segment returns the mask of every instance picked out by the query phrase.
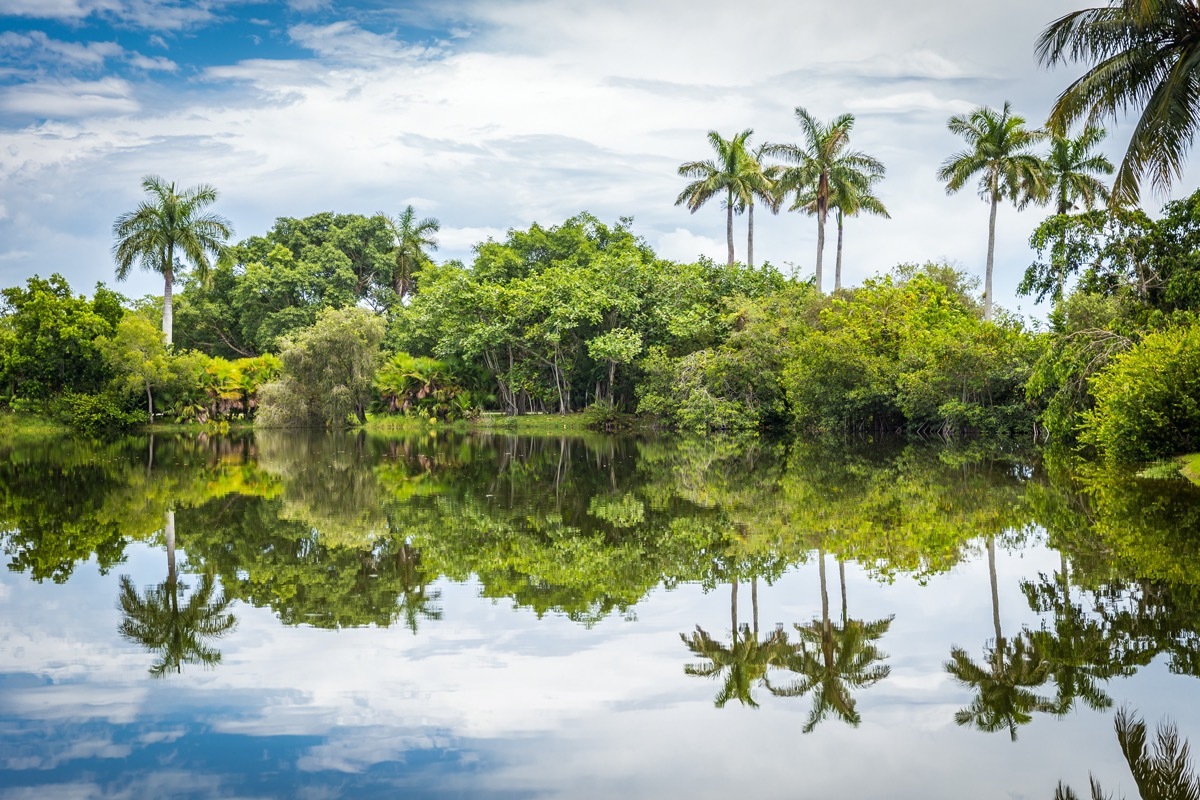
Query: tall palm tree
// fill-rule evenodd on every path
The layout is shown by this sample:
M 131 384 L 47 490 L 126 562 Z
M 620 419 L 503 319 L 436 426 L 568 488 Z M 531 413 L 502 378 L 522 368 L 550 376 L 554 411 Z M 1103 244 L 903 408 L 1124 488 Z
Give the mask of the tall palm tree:
M 1057 214 L 1067 214 L 1079 204 L 1089 211 L 1098 201 L 1107 202 L 1109 198 L 1108 186 L 1095 175 L 1111 175 L 1115 168 L 1105 155 L 1093 150 L 1107 137 L 1107 131 L 1102 128 L 1087 125 L 1078 137 L 1072 138 L 1065 135 L 1050 132 L 1050 151 L 1045 161 L 1046 181 Z
M 1129 110 L 1141 110 L 1113 186 L 1113 201 L 1122 204 L 1135 204 L 1139 197 L 1141 180 L 1148 175 L 1154 188 L 1164 194 L 1174 179 L 1180 177 L 1187 152 L 1200 126 L 1200 96 L 1195 87 L 1200 78 L 1200 11 L 1193 0 L 1111 0 L 1107 5 L 1082 9 L 1055 20 L 1041 33 L 1036 46 L 1037 57 L 1045 67 L 1080 61 L 1088 65 L 1087 71 L 1064 90 L 1051 109 L 1048 122 L 1055 131 L 1064 132 L 1079 119 L 1095 122 L 1117 118 Z
M 398 300 L 402 300 L 414 290 L 417 272 L 431 260 L 424 250 L 437 250 L 438 244 L 434 236 L 440 229 L 440 222 L 436 218 L 416 219 L 414 208 L 410 203 L 397 219 L 385 216 L 395 242 L 395 264 L 392 277 L 392 288 Z
M 804 136 L 804 144 L 779 144 L 771 147 L 768 152 L 793 165 L 782 170 L 779 180 L 785 191 L 794 191 L 799 195 L 810 191 L 818 227 L 818 236 L 815 275 L 818 290 L 823 291 L 823 255 L 826 219 L 835 194 L 845 191 L 844 187 L 863 180 L 866 175 L 882 176 L 886 169 L 877 159 L 859 151 L 848 150 L 849 139 L 855 120 L 852 114 L 844 114 L 827 123 L 820 122 L 802 107 L 795 107 L 795 114 Z M 798 198 L 791 210 L 795 210 L 805 207 Z
M 686 162 L 677 169 L 679 175 L 692 180 L 677 197 L 674 205 L 685 205 L 693 214 L 712 198 L 723 194 L 727 217 L 726 226 L 729 265 L 736 263 L 733 236 L 733 216 L 737 207 L 750 204 L 755 186 L 762 184 L 762 170 L 753 164 L 748 150 L 752 129 L 747 129 L 726 140 L 716 131 L 708 131 L 707 138 L 717 157 L 703 161 Z
M 978 175 L 979 196 L 990 204 L 989 233 L 985 277 L 984 319 L 992 319 L 995 224 L 998 205 L 1002 199 L 1008 199 L 1022 210 L 1030 201 L 1040 202 L 1046 197 L 1047 191 L 1043 161 L 1030 150 L 1047 136 L 1043 131 L 1025 129 L 1025 118 L 1012 113 L 1010 105 L 1006 100 L 1000 113 L 989 107 L 980 107 L 965 115 L 954 115 L 948 122 L 949 131 L 966 139 L 968 147 L 946 159 L 939 172 L 939 179 L 947 183 L 947 194 L 956 193 Z
M 121 214 L 114 223 L 112 231 L 116 241 L 113 247 L 117 279 L 124 281 L 134 264 L 163 275 L 164 281 L 163 333 L 169 347 L 172 343 L 173 308 L 172 299 L 174 282 L 178 272 L 189 265 L 195 268 L 200 277 L 206 276 L 209 265 L 208 254 L 222 255 L 225 242 L 233 233 L 228 219 L 204 210 L 218 199 L 218 191 L 205 183 L 178 192 L 174 182 L 166 183 L 160 176 L 148 175 L 142 179 L 142 187 L 149 196 L 132 211 Z
M 765 143 L 760 145 L 747 155 L 748 161 L 747 192 L 736 210 L 741 213 L 744 207 L 748 215 L 747 244 L 747 266 L 752 268 L 754 264 L 754 211 L 756 199 L 761 200 L 773 214 L 778 213 L 783 199 L 777 188 L 777 181 L 783 169 L 778 165 L 764 165 L 763 160 L 769 152 L 770 144 Z
M 873 194 L 871 186 L 883 177 L 884 172 L 863 171 L 856 174 L 847 175 L 848 180 L 840 182 L 835 186 L 830 198 L 829 207 L 834 209 L 838 233 L 837 238 L 834 291 L 840 290 L 842 285 L 842 265 L 844 230 L 844 218 L 858 216 L 861 212 L 890 219 L 890 214 L 880 199 Z M 811 215 L 818 214 L 816 193 L 811 190 L 802 193 L 798 193 L 790 211 L 800 209 Z

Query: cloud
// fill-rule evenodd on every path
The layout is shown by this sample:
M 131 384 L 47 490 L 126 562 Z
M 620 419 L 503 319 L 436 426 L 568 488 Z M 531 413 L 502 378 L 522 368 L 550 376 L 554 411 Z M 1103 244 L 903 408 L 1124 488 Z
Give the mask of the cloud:
M 289 28 L 289 35 L 293 41 L 312 51 L 322 58 L 337 62 L 366 66 L 377 69 L 389 62 L 405 62 L 438 54 L 438 49 L 422 46 L 410 46 L 392 37 L 374 33 L 361 28 L 353 22 L 345 20 L 322 26 L 306 24 L 296 25 Z
M 95 115 L 128 114 L 136 111 L 141 107 L 132 96 L 132 87 L 125 80 L 110 77 L 95 81 L 66 80 L 62 81 L 46 81 L 9 87 L 0 90 L 0 110 L 46 118 L 68 119 L 89 117 Z
M 727 252 L 727 245 L 725 241 L 706 236 L 695 234 L 684 228 L 676 228 L 672 231 L 659 236 L 655 245 L 655 250 L 661 257 L 682 262 L 693 262 L 700 256 L 706 256 L 716 260 L 724 260 Z
M 97 68 L 102 67 L 107 59 L 121 56 L 125 52 L 118 43 L 101 41 L 84 43 L 70 42 L 54 39 L 40 31 L 32 31 L 26 34 L 7 31 L 0 34 L 0 52 L 7 52 L 9 59 L 16 55 L 23 65 L 27 65 L 32 58 L 70 67 L 86 67 Z
M 177 72 L 179 66 L 174 62 L 164 57 L 150 57 L 137 53 L 131 53 L 128 59 L 128 63 L 134 68 L 149 72 L 149 71 Z
M 212 20 L 214 16 L 210 8 L 222 5 L 214 0 L 187 3 L 183 0 L 0 0 L 0 15 L 67 21 L 81 21 L 94 16 L 111 20 L 119 26 L 157 30 L 179 30 Z

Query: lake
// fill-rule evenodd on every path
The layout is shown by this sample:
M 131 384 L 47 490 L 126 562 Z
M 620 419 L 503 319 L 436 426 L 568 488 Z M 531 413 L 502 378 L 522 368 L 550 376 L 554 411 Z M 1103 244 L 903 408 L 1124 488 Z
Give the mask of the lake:
M 1087 797 L 1089 773 L 1110 793 L 1139 796 L 1113 725 L 1120 713 L 1146 722 L 1150 744 L 1164 719 L 1200 744 L 1200 490 L 1181 480 L 1149 480 L 1056 458 L 989 449 L 901 442 L 787 442 L 630 438 L 527 438 L 493 435 L 390 438 L 264 431 L 252 436 L 141 437 L 110 443 L 33 443 L 0 447 L 0 717 L 0 798 L 230 797 L 583 798 L 1052 798 L 1060 780 Z

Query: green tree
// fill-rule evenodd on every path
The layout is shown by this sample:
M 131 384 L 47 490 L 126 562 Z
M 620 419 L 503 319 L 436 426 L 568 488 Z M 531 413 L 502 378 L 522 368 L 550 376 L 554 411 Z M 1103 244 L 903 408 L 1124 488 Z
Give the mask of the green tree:
M 1063 91 L 1050 111 L 1049 126 L 1062 134 L 1077 120 L 1116 119 L 1130 110 L 1141 109 L 1124 156 L 1116 174 L 1112 196 L 1120 204 L 1137 204 L 1141 180 L 1148 176 L 1155 189 L 1165 194 L 1174 179 L 1181 176 L 1186 154 L 1197 132 L 1200 101 L 1194 86 L 1200 77 L 1200 39 L 1197 33 L 1196 8 L 1191 0 L 1112 0 L 1105 6 L 1086 8 L 1064 15 L 1047 26 L 1038 39 L 1036 50 L 1039 61 L 1047 67 L 1082 61 L 1089 69 Z
M 880 179 L 886 170 L 880 161 L 860 151 L 847 150 L 855 119 L 852 114 L 844 114 L 827 123 L 820 122 L 802 107 L 795 107 L 795 115 L 804 136 L 804 144 L 780 144 L 772 146 L 769 152 L 793 165 L 780 171 L 778 183 L 782 192 L 793 191 L 798 194 L 791 210 L 806 208 L 811 205 L 817 219 L 818 231 L 815 277 L 818 291 L 823 291 L 823 254 L 827 214 L 836 197 L 846 197 L 857 188 L 860 193 L 868 189 L 872 181 Z
M 1106 155 L 1093 151 L 1108 135 L 1105 129 L 1086 125 L 1077 138 L 1050 132 L 1050 150 L 1045 160 L 1046 182 L 1049 188 L 1053 205 L 1057 214 L 1067 214 L 1082 204 L 1082 210 L 1090 210 L 1099 202 L 1107 202 L 1110 194 L 1106 186 L 1096 175 L 1112 175 L 1114 168 Z
M 842 286 L 842 265 L 844 230 L 844 218 L 866 213 L 890 219 L 890 215 L 881 200 L 872 193 L 872 185 L 882 179 L 884 172 L 862 172 L 845 174 L 846 179 L 834 185 L 829 202 L 829 207 L 834 209 L 838 234 L 837 238 L 834 291 L 839 291 Z M 816 194 L 811 188 L 797 195 L 792 209 L 801 208 L 807 213 L 815 215 L 819 212 Z
M 171 365 L 166 343 L 150 321 L 139 314 L 129 313 L 121 319 L 112 337 L 101 337 L 97 339 L 97 347 L 116 376 L 116 381 L 128 388 L 145 393 L 147 405 L 148 421 L 154 423 L 154 409 L 153 390 L 167 382 L 171 375 Z
M 148 175 L 142 179 L 142 187 L 149 196 L 132 211 L 121 214 L 113 224 L 113 234 L 116 239 L 113 249 L 118 280 L 124 280 L 134 265 L 161 274 L 164 280 L 163 309 L 163 333 L 168 347 L 172 346 L 172 294 L 176 274 L 190 264 L 202 277 L 209 268 L 208 253 L 220 255 L 233 232 L 227 219 L 204 209 L 216 202 L 218 194 L 214 187 L 203 184 L 177 192 L 174 181 L 168 184 L 160 176 Z
M 428 218 L 418 221 L 415 216 L 415 211 L 412 205 L 408 205 L 398 218 L 387 218 L 389 229 L 395 241 L 394 260 L 391 287 L 397 299 L 402 301 L 405 297 L 412 293 L 416 285 L 417 274 L 430 260 L 425 250 L 437 250 L 437 241 L 434 235 L 440 230 L 440 224 L 436 218 Z
M 340 428 L 345 426 L 351 415 L 361 424 L 366 422 L 366 410 L 370 404 L 384 330 L 383 320 L 365 309 L 353 307 L 344 309 L 328 309 L 320 313 L 315 324 L 286 341 L 281 356 L 283 366 L 281 379 L 261 387 L 260 423 L 265 426 Z
M 752 129 L 747 129 L 726 140 L 716 131 L 708 131 L 707 138 L 717 158 L 703 161 L 686 162 L 678 167 L 678 174 L 692 180 L 677 197 L 674 205 L 685 205 L 693 213 L 713 198 L 723 194 L 727 217 L 726 226 L 729 266 L 735 263 L 733 232 L 733 216 L 738 205 L 752 205 L 755 190 L 766 185 L 766 178 L 761 168 L 750 155 L 748 142 L 753 133 Z
M 948 194 L 956 193 L 975 177 L 979 177 L 978 189 L 980 197 L 990 204 L 990 210 L 984 292 L 984 318 L 992 319 L 995 224 L 998 205 L 1002 199 L 1008 199 L 1021 209 L 1031 202 L 1040 202 L 1048 195 L 1043 161 L 1029 150 L 1046 136 L 1043 132 L 1024 128 L 1026 119 L 1013 113 L 1007 100 L 1000 112 L 988 107 L 980 107 L 965 115 L 954 115 L 948 122 L 949 131 L 966 139 L 967 148 L 949 157 L 938 172 L 939 179 L 946 183 Z

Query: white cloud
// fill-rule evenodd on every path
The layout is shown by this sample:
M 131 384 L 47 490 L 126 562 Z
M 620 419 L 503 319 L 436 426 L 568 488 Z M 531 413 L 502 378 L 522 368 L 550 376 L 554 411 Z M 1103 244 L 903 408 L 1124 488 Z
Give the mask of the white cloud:
M 682 262 L 693 262 L 701 255 L 709 257 L 717 261 L 723 261 L 727 254 L 727 245 L 725 241 L 706 236 L 696 234 L 686 228 L 675 228 L 673 231 L 660 235 L 654 245 L 656 251 L 661 257 Z
M 6 87 L 0 91 L 0 109 L 11 112 L 58 119 L 83 118 L 95 115 L 128 114 L 139 110 L 139 104 L 133 99 L 131 86 L 122 79 L 110 77 L 95 81 L 70 80 L 58 81 L 45 81 Z
M 128 59 L 128 63 L 135 68 L 146 71 L 155 71 L 176 72 L 179 66 L 174 62 L 164 57 L 151 57 L 145 56 L 139 53 L 132 53 Z
M 48 56 L 50 60 L 66 66 L 97 68 L 103 66 L 106 59 L 120 56 L 125 52 L 117 42 L 96 42 L 80 43 L 63 41 L 51 38 L 41 31 L 34 31 L 24 34 L 7 31 L 0 34 L 0 50 L 7 51 L 10 55 L 20 50 L 23 54 L 22 59 L 26 62 L 39 56 Z

